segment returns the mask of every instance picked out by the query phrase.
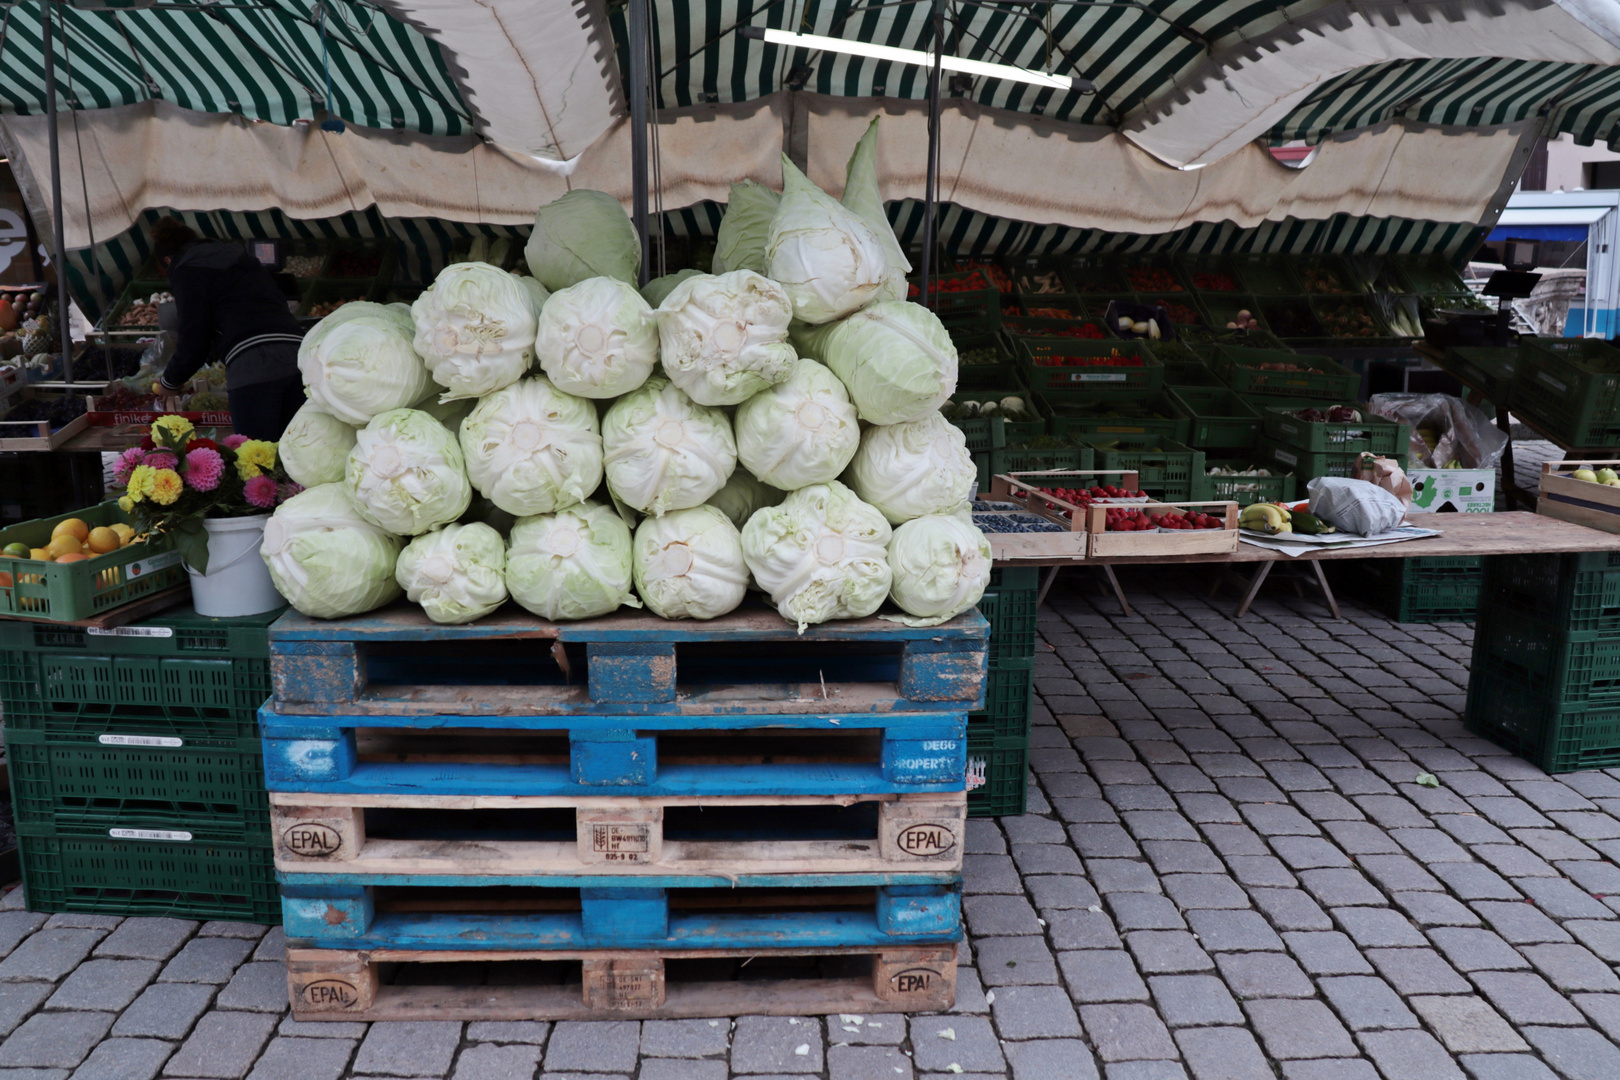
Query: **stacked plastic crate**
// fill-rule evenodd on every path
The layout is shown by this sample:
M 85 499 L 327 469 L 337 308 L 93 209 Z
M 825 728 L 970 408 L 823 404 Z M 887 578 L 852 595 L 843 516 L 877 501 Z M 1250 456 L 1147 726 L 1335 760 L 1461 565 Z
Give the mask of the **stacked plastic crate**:
M 1466 716 L 1468 729 L 1513 751 L 1551 773 L 1620 765 L 1620 555 L 1610 553 L 1486 557 L 1476 626 Z
M 28 906 L 32 911 L 168 916 L 278 922 L 281 917 L 274 878 L 256 711 L 270 694 L 268 627 L 278 613 L 239 619 L 209 619 L 187 611 L 101 632 L 40 622 L 0 621 L 0 689 L 16 826 Z
M 358 619 L 327 622 L 288 615 L 271 632 L 275 699 L 261 713 L 294 1016 L 309 1020 L 534 1019 L 943 1010 L 954 998 L 967 771 L 967 716 L 983 704 L 988 626 L 971 611 L 937 628 L 907 628 L 877 618 L 798 629 L 757 607 L 705 623 L 674 623 L 635 613 L 557 626 L 511 611 L 462 627 L 437 626 L 403 605 Z
M 1033 568 L 1000 568 L 993 571 L 992 580 L 977 608 L 990 624 L 990 634 L 984 710 L 968 715 L 968 814 L 974 818 L 1022 814 L 1025 810 L 1033 678 L 1033 665 L 1037 628 L 1038 570 Z

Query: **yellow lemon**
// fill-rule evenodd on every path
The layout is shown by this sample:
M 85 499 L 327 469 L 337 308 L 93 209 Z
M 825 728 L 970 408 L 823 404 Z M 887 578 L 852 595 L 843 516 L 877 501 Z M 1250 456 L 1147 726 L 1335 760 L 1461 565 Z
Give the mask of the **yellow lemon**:
M 86 523 L 82 520 L 77 518 L 70 518 L 58 523 L 52 530 L 52 539 L 64 535 L 71 535 L 76 541 L 83 543 L 88 537 L 90 530 Z
M 59 559 L 66 555 L 81 553 L 81 543 L 78 539 L 70 534 L 58 534 L 52 538 L 46 546 L 46 550 L 53 559 Z
M 129 525 L 121 522 L 117 522 L 108 527 L 118 536 L 120 546 L 128 544 L 135 537 L 135 530 Z
M 30 559 L 41 561 L 52 561 L 53 557 L 49 551 L 45 548 L 32 548 L 29 555 Z
M 117 550 L 121 545 L 120 535 L 113 529 L 106 527 L 98 527 L 90 532 L 87 542 L 92 551 L 97 554 L 103 554 Z

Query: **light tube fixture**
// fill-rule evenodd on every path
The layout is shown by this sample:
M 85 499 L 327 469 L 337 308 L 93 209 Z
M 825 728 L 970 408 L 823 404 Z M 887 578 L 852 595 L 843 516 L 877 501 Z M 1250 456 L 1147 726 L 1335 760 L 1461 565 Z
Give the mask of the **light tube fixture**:
M 936 59 L 930 52 L 763 27 L 748 26 L 739 29 L 740 35 L 773 44 L 859 56 L 902 64 L 931 67 Z M 940 58 L 940 66 L 945 71 L 1018 82 L 1064 91 L 1074 90 L 1084 94 L 1095 93 L 1095 85 L 1088 80 L 1069 75 L 1054 75 L 1006 64 L 993 63 L 946 55 Z

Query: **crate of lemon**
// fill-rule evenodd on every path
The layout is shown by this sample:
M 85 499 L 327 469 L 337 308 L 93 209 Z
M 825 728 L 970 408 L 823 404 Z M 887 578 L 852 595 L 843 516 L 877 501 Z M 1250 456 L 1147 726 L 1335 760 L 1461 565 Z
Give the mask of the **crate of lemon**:
M 127 516 L 113 501 L 67 515 L 33 520 L 0 530 L 0 616 L 72 622 L 96 618 L 118 607 L 184 583 L 187 578 L 179 556 L 168 536 L 138 537 Z

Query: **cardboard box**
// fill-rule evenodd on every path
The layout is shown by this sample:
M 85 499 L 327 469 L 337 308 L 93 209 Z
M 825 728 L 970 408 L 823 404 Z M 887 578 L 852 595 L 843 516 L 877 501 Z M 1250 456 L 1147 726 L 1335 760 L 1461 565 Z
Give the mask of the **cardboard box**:
M 1494 511 L 1495 470 L 1489 469 L 1443 469 L 1409 468 L 1406 473 L 1414 488 L 1410 511 L 1415 512 L 1436 512 L 1443 511 L 1477 513 Z

